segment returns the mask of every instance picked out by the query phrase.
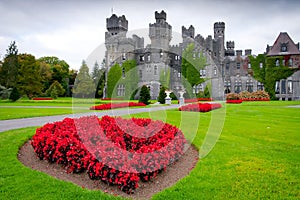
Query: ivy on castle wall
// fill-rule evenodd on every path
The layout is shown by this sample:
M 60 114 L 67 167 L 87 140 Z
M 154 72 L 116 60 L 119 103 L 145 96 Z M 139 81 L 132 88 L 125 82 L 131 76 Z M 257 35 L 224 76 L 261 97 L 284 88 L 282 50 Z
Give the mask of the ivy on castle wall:
M 160 76 L 160 82 L 163 87 L 168 88 L 170 87 L 170 68 L 168 68 L 165 72 L 164 68 L 162 71 L 161 69 Z
M 117 89 L 118 85 L 124 85 L 125 87 L 125 96 L 122 97 L 125 99 L 129 99 L 131 95 L 136 89 L 138 85 L 139 80 L 137 71 L 136 62 L 135 60 L 127 60 L 121 66 L 118 64 L 114 64 L 116 65 L 112 66 L 108 73 L 107 84 L 107 96 L 108 98 L 117 97 Z M 123 72 L 124 69 L 124 74 Z
M 255 79 L 264 84 L 265 89 L 269 94 L 271 99 L 276 99 L 275 94 L 275 85 L 276 81 L 287 78 L 299 69 L 296 69 L 290 68 L 284 65 L 283 64 L 284 56 L 268 57 L 262 53 L 255 58 L 253 56 L 249 56 L 250 59 L 252 72 Z M 276 66 L 276 64 L 277 63 L 280 65 Z M 262 68 L 260 63 L 262 63 Z

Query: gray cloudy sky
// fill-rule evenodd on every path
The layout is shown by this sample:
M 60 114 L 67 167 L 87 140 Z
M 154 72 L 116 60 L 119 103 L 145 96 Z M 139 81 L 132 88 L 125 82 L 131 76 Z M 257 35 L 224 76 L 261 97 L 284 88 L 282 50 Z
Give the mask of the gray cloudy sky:
M 106 18 L 111 16 L 111 10 L 118 15 L 125 15 L 129 23 L 129 30 L 143 29 L 147 32 L 149 24 L 154 22 L 154 12 L 163 10 L 167 11 L 167 22 L 172 25 L 173 32 L 181 33 L 182 24 L 187 27 L 192 24 L 195 28 L 195 32 L 205 37 L 213 34 L 213 23 L 219 21 L 226 22 L 225 41 L 234 40 L 236 49 L 252 49 L 254 54 L 264 53 L 267 44 L 273 44 L 280 32 L 288 32 L 295 43 L 300 42 L 300 1 L 296 0 L 200 0 L 187 0 L 183 1 L 171 0 L 164 1 L 160 0 L 116 0 L 112 1 L 80 0 L 54 0 L 50 1 L 44 0 L 0 0 L 0 58 L 2 59 L 10 42 L 15 40 L 20 53 L 29 53 L 34 55 L 38 58 L 44 56 L 55 56 L 66 61 L 72 68 L 76 69 L 80 67 L 82 60 L 87 58 L 98 46 L 104 43 L 104 34 L 106 30 Z

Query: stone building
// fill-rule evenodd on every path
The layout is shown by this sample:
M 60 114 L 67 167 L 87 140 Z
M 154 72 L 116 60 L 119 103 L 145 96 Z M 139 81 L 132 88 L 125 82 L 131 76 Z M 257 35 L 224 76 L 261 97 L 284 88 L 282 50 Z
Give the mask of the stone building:
M 225 22 L 219 22 L 214 23 L 213 31 L 214 35 L 210 35 L 205 38 L 199 34 L 195 35 L 195 30 L 192 25 L 187 28 L 182 25 L 182 42 L 175 45 L 169 45 L 172 38 L 172 27 L 167 21 L 167 14 L 163 11 L 159 12 L 155 11 L 155 22 L 149 24 L 149 36 L 151 43 L 144 46 L 144 38 L 134 35 L 130 38 L 126 36 L 128 29 L 128 21 L 124 15 L 119 17 L 114 14 L 111 17 L 106 19 L 107 31 L 105 35 L 106 55 L 105 53 L 106 67 L 108 70 L 116 63 L 122 64 L 126 59 L 136 59 L 139 77 L 139 86 L 143 85 L 147 85 L 150 89 L 152 99 L 156 99 L 163 79 L 170 73 L 170 82 L 168 86 L 177 96 L 179 91 L 183 89 L 181 70 L 182 54 L 186 47 L 191 43 L 195 44 L 195 57 L 200 51 L 206 58 L 207 66 L 199 71 L 199 76 L 208 80 L 201 84 L 194 86 L 193 93 L 197 93 L 204 90 L 208 83 L 211 87 L 211 97 L 215 99 L 223 100 L 226 93 L 234 92 L 238 93 L 246 90 L 250 92 L 264 89 L 264 85 L 254 79 L 248 72 L 251 67 L 248 57 L 251 53 L 251 49 L 246 49 L 243 55 L 243 50 L 235 50 L 235 46 L 234 41 L 228 41 L 225 48 Z
M 292 68 L 296 68 L 300 69 L 300 58 L 299 43 L 295 44 L 288 34 L 285 32 L 281 32 L 272 46 L 267 45 L 266 53 L 267 57 L 272 57 L 283 56 L 282 65 Z M 275 86 L 275 91 L 276 97 L 282 100 L 300 100 L 300 71 L 297 71 L 291 76 L 286 79 L 278 80 Z M 279 60 L 276 60 L 276 65 L 280 66 L 279 65 Z

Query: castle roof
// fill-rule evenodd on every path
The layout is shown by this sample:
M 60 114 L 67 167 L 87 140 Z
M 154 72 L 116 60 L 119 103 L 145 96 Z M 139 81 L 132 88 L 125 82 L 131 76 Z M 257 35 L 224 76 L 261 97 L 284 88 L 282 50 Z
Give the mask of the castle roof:
M 300 54 L 300 52 L 297 46 L 290 37 L 287 32 L 281 32 L 277 38 L 275 42 L 267 54 L 267 56 L 273 56 L 290 55 L 296 55 Z

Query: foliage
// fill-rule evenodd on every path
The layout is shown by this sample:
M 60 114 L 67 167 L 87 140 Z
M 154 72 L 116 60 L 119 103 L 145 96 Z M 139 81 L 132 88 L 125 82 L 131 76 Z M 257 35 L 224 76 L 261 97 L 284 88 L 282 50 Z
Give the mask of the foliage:
M 52 98 L 52 95 L 51 95 L 54 89 L 56 91 L 53 93 L 56 93 L 56 99 L 58 95 L 61 96 L 65 93 L 65 90 L 62 86 L 58 81 L 54 81 L 51 85 L 46 91 L 46 94 L 51 96 Z
M 119 64 L 115 64 L 115 65 L 111 67 L 108 73 L 107 82 L 107 98 L 111 98 L 117 96 L 116 93 L 115 88 L 119 80 L 121 79 L 122 75 L 122 70 Z
M 226 100 L 239 100 L 240 98 L 239 94 L 233 93 L 229 93 L 227 94 L 226 95 Z
M 10 96 L 12 89 L 11 88 L 7 88 L 1 85 L 0 86 L 0 98 L 3 99 L 8 99 Z
M 247 91 L 244 91 L 240 93 L 239 94 L 240 99 L 242 99 L 244 101 L 268 101 L 270 100 L 270 96 L 269 95 L 266 91 L 260 90 L 261 91 L 256 91 L 251 93 Z
M 218 109 L 222 107 L 222 105 L 218 103 L 196 103 L 194 104 L 190 104 L 182 106 L 179 109 L 179 111 L 183 111 L 198 112 L 208 112 L 212 110 Z
M 297 69 L 289 68 L 288 66 L 284 66 L 282 60 L 283 62 L 284 57 L 282 56 L 268 57 L 263 54 L 259 54 L 256 58 L 252 56 L 249 56 L 251 64 L 251 68 L 250 73 L 252 73 L 254 78 L 260 82 L 264 84 L 265 89 L 268 93 L 269 94 L 271 99 L 276 99 L 275 94 L 275 85 L 276 81 L 287 78 L 299 69 Z M 278 60 L 279 62 L 279 66 L 276 66 L 276 61 Z M 261 66 L 260 62 L 261 64 L 262 62 L 262 68 Z
M 89 69 L 84 60 L 82 63 L 82 65 L 79 70 L 79 72 L 76 78 L 75 83 L 73 90 L 73 95 L 76 97 L 85 98 L 90 97 L 94 97 L 95 95 L 95 86 L 93 81 L 89 73 Z
M 206 85 L 205 89 L 203 90 L 205 91 L 201 91 L 197 93 L 196 97 L 199 98 L 210 98 L 210 92 L 209 85 Z
M 195 47 L 196 46 L 192 43 L 187 46 L 187 48 L 183 51 L 182 58 L 182 74 L 192 87 L 199 84 L 204 82 L 205 81 L 202 77 L 201 79 L 200 76 L 199 71 L 205 67 L 206 65 L 206 59 L 203 55 L 203 52 L 200 52 L 196 51 Z
M 147 105 L 151 103 L 150 102 L 149 100 L 151 99 L 150 92 L 149 88 L 145 85 L 144 84 L 141 88 L 139 99 L 139 102 L 143 103 Z
M 165 88 L 169 88 L 170 86 L 170 68 L 169 68 L 166 70 L 162 69 L 160 73 L 160 81 L 161 85 L 165 87 Z
M 31 98 L 35 95 L 36 95 L 40 94 L 43 87 L 42 82 L 41 84 L 40 70 L 40 66 L 33 55 L 29 54 L 19 54 L 18 57 L 19 68 L 17 80 L 18 80 L 17 87 L 18 91 L 22 94 L 26 94 L 29 98 Z
M 118 84 L 123 84 L 125 87 L 125 94 L 124 99 L 129 99 L 138 87 L 139 78 L 135 60 L 126 60 L 126 61 L 122 63 L 122 70 L 124 69 L 125 74 L 124 75 L 119 81 Z
M 90 110 L 107 110 L 119 108 L 130 107 L 134 107 L 147 106 L 143 103 L 138 102 L 140 103 L 138 103 L 132 102 L 128 102 L 123 103 L 113 103 L 103 104 L 95 106 L 90 107 Z
M 181 131 L 174 126 L 167 124 L 161 121 L 153 121 L 150 119 L 138 119 L 134 118 L 130 119 L 115 118 L 104 116 L 101 120 L 94 116 L 73 119 L 67 118 L 60 122 L 45 125 L 37 129 L 31 143 L 37 156 L 42 160 L 46 160 L 51 163 L 56 163 L 65 166 L 68 172 L 79 173 L 86 170 L 91 179 L 98 179 L 110 185 L 117 185 L 123 191 L 127 193 L 133 193 L 138 186 L 138 180 L 148 181 L 162 171 L 169 165 L 175 161 L 183 154 L 185 139 Z M 126 159 L 131 156 L 131 159 Z
M 9 99 L 14 102 L 18 100 L 21 96 L 16 87 L 15 86 L 12 90 L 12 92 L 10 94 Z
M 18 70 L 19 66 L 18 59 L 18 50 L 15 41 L 11 42 L 11 43 L 6 51 L 7 51 L 7 53 L 4 58 L 4 61 L 1 68 L 0 73 L 0 85 L 2 85 L 6 87 L 7 88 L 12 88 L 16 86 L 17 80 Z
M 160 89 L 159 95 L 158 98 L 158 102 L 162 103 L 160 104 L 165 104 L 165 99 L 167 96 L 165 92 L 166 89 L 163 85 Z
M 178 100 L 178 99 L 174 92 L 171 92 L 170 97 L 172 100 Z

